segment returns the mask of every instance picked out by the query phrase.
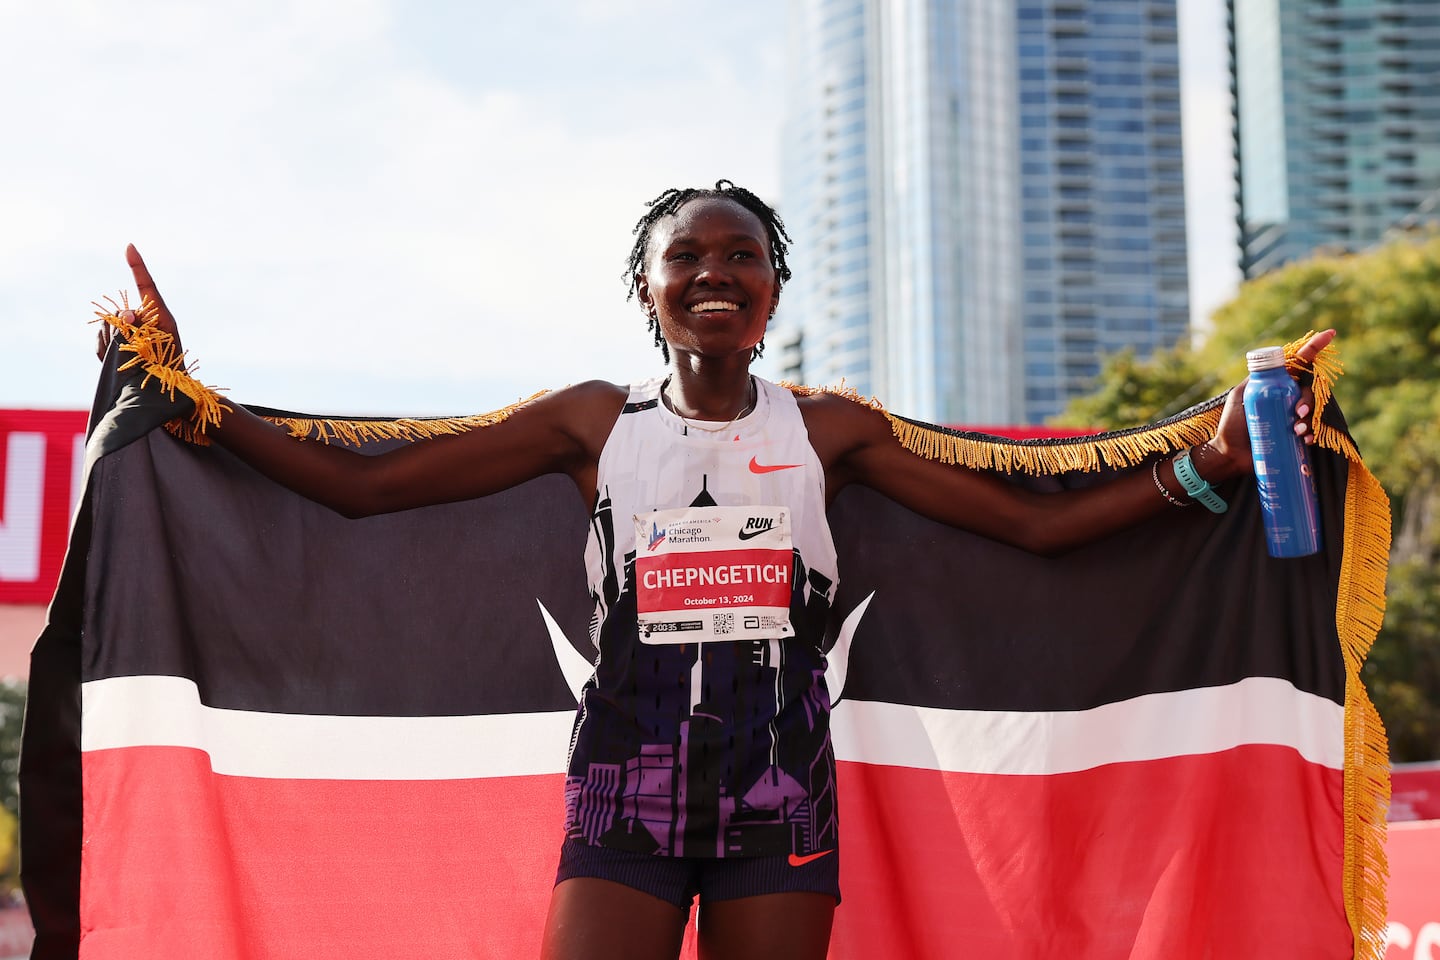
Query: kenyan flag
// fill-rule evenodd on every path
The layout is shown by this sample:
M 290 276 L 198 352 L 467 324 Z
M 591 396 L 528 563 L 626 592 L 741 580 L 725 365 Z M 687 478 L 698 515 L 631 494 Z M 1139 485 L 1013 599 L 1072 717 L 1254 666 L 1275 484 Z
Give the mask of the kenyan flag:
M 109 380 L 96 413 L 88 480 L 59 593 L 34 657 L 23 770 L 24 873 L 42 959 L 521 957 L 536 955 L 561 837 L 563 776 L 576 690 L 588 672 L 590 607 L 581 566 L 587 516 L 568 479 L 552 475 L 487 499 L 349 522 L 266 481 L 219 449 L 189 445 L 154 427 L 170 412 Z M 1383 923 L 1384 741 L 1357 674 L 1378 622 L 1388 535 L 1387 504 L 1330 407 L 1315 458 L 1326 542 L 1321 554 L 1287 562 L 1266 557 L 1254 490 L 1234 483 L 1227 515 L 1180 509 L 1058 559 L 1043 559 L 929 522 L 862 488 L 846 491 L 831 510 L 842 576 L 829 633 L 845 902 L 838 912 L 832 957 L 1374 957 Z M 1091 457 L 1139 466 L 1209 429 L 1219 411 L 1215 400 L 1152 428 L 1092 438 L 1017 442 L 895 421 L 915 449 L 1000 470 L 1013 482 L 1046 488 L 1093 483 L 1104 474 L 1071 468 Z

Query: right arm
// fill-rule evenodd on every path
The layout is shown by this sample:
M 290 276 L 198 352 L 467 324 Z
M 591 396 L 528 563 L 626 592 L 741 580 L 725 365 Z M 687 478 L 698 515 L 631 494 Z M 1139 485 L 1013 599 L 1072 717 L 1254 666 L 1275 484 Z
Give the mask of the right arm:
M 599 451 L 625 399 L 623 389 L 597 380 L 551 393 L 518 410 L 503 422 L 454 435 L 420 440 L 380 455 L 365 455 L 323 442 L 297 441 L 282 428 L 235 405 L 207 435 L 272 480 L 343 515 L 354 518 L 489 495 L 548 473 L 567 473 L 587 500 L 593 495 Z
M 235 405 L 206 434 L 270 479 L 304 496 L 351 518 L 489 495 L 544 474 L 555 472 L 569 474 L 586 500 L 593 498 L 599 453 L 627 395 L 621 387 L 594 381 L 551 393 L 519 409 L 502 422 L 456 435 L 418 441 L 373 457 L 319 442 L 295 440 L 282 428 Z M 178 328 L 134 246 L 126 252 L 142 301 L 155 304 L 160 325 L 178 339 Z

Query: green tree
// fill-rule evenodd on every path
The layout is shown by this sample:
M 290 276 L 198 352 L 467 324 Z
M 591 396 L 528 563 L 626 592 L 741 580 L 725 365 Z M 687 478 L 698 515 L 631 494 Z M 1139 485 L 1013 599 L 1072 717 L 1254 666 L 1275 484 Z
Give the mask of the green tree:
M 26 688 L 23 681 L 8 678 L 0 681 L 0 806 L 18 816 L 19 811 L 18 784 L 19 754 Z
M 1142 361 L 1127 351 L 1108 360 L 1095 393 L 1072 402 L 1057 423 L 1118 428 L 1163 418 L 1216 394 L 1244 377 L 1244 352 L 1255 347 L 1294 340 L 1311 330 L 1335 327 L 1346 373 L 1337 387 L 1347 421 L 1367 463 L 1391 496 L 1394 526 L 1386 620 L 1365 668 L 1367 683 L 1390 733 L 1394 761 L 1440 759 L 1440 506 L 1440 233 L 1408 235 L 1372 252 L 1348 256 L 1321 256 L 1286 267 L 1246 284 L 1235 299 L 1216 312 L 1213 331 L 1200 346 L 1183 345 Z
M 19 806 L 18 783 L 19 754 L 26 687 L 23 681 L 8 679 L 0 681 L 0 893 L 9 894 L 18 888 L 18 818 Z

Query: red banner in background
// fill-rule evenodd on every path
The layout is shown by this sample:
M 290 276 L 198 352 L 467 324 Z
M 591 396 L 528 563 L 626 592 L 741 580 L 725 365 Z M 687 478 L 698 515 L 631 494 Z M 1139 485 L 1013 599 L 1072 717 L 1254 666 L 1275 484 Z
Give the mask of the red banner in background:
M 1388 817 L 1389 821 L 1440 820 L 1440 761 L 1398 764 L 1392 768 L 1392 793 Z
M 1391 770 L 1392 798 L 1388 817 L 1390 821 L 1387 848 L 1390 870 L 1389 905 L 1386 960 L 1440 960 L 1440 761 L 1394 765 Z
M 70 519 L 81 479 L 87 414 L 83 411 L 0 410 L 0 603 L 48 603 L 53 593 L 66 548 Z
M 1389 906 L 1385 960 L 1440 960 L 1440 820 L 1391 822 L 1387 847 L 1390 871 Z

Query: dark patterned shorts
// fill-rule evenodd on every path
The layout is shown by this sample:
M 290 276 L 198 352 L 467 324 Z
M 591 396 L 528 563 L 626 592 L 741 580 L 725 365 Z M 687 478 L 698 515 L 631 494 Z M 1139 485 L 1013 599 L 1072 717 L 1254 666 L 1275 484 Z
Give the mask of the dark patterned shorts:
M 706 858 L 666 857 L 596 846 L 568 839 L 562 845 L 556 883 L 573 878 L 596 878 L 616 882 L 666 901 L 685 911 L 697 895 L 702 903 L 769 894 L 802 892 L 828 894 L 840 902 L 838 849 L 817 853 L 792 864 L 793 856 Z

